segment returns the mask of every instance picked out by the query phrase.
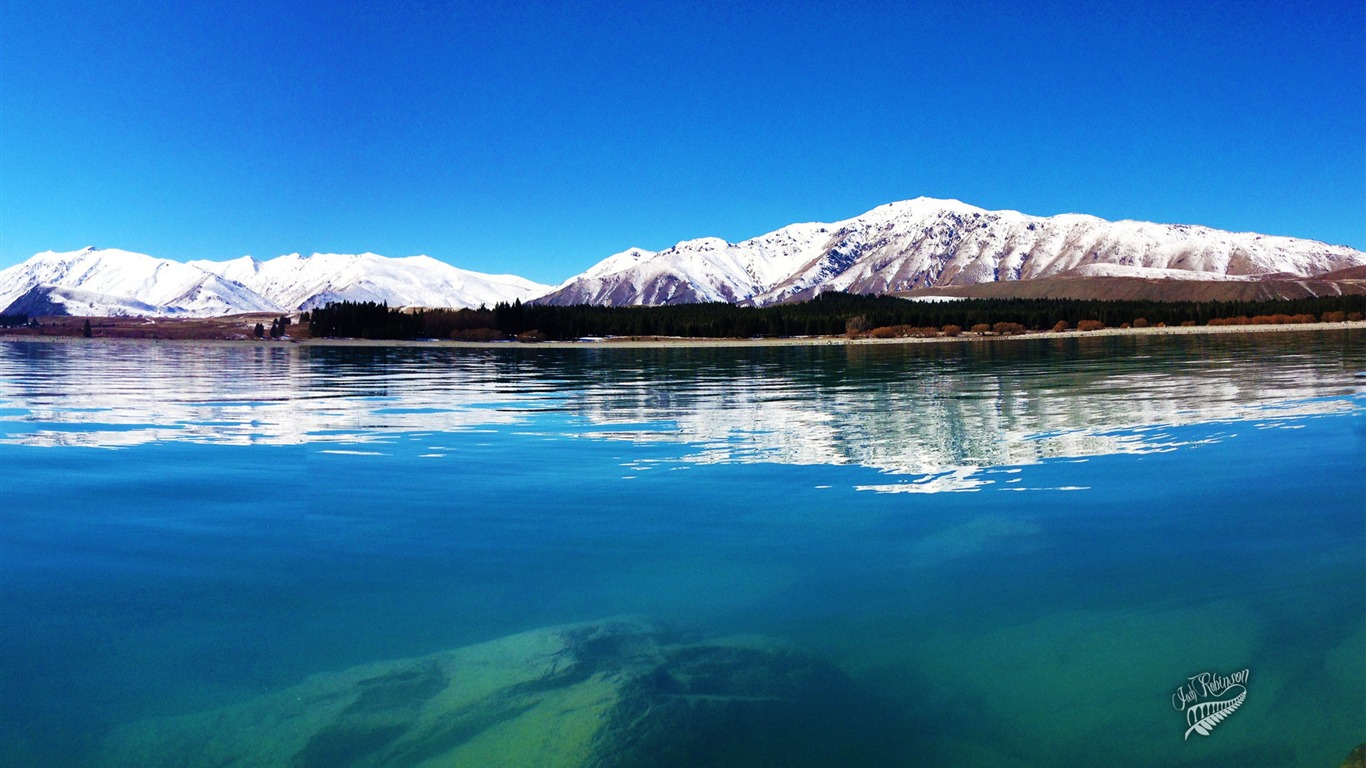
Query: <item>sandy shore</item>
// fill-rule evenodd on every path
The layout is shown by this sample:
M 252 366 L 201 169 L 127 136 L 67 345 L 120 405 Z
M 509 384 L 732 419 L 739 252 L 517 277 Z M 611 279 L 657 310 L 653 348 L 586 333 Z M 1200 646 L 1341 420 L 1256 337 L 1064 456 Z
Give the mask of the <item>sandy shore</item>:
M 522 348 L 581 349 L 645 349 L 691 347 L 720 348 L 732 347 L 745 348 L 762 347 L 979 343 L 1011 343 L 1031 340 L 1118 336 L 1169 336 L 1314 332 L 1328 332 L 1366 329 L 1366 321 L 1273 325 L 1113 328 L 1094 331 L 1032 332 L 1013 336 L 979 335 L 966 332 L 957 337 L 876 339 L 868 338 L 851 339 L 841 336 L 735 339 L 664 337 L 641 338 L 617 337 L 587 341 L 505 342 L 476 342 L 441 340 L 418 341 L 402 340 L 334 339 L 233 340 L 213 339 L 147 339 L 141 338 L 49 336 L 0 332 L 0 342 L 25 341 L 64 343 L 101 343 L 120 342 L 146 344 L 256 346 L 391 347 L 490 349 Z

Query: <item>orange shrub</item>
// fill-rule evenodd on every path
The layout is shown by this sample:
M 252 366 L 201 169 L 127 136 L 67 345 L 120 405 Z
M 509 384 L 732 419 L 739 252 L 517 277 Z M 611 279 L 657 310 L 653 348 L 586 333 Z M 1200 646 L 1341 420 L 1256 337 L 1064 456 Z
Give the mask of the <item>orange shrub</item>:
M 888 338 L 904 338 L 909 337 L 930 338 L 939 336 L 939 329 L 932 327 L 918 327 L 905 324 L 875 328 L 869 332 L 870 337 L 883 339 Z
M 1132 328 L 1145 328 L 1149 327 L 1149 322 L 1144 318 L 1140 317 L 1135 319 L 1132 324 Z
M 1345 322 L 1347 319 L 1347 313 L 1343 311 L 1330 311 L 1322 314 L 1322 322 Z
M 1085 332 L 1100 330 L 1105 328 L 1105 324 L 1098 320 L 1082 320 L 1077 323 L 1077 330 Z
M 962 333 L 962 329 L 959 325 L 943 325 L 942 332 L 945 337 L 957 337 Z
M 970 329 L 972 333 L 981 334 L 987 333 L 991 331 L 991 326 L 984 323 L 973 325 Z
M 1069 329 L 1068 323 L 1064 320 L 1060 320 L 1053 326 L 1052 331 L 1055 332 L 1063 332 Z

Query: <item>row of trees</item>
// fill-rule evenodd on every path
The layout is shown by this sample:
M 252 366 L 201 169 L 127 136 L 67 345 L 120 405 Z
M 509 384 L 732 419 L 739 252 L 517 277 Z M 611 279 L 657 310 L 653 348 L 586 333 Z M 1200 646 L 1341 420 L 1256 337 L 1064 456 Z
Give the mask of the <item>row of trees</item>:
M 514 302 L 476 309 L 404 311 L 371 302 L 343 302 L 312 310 L 308 320 L 312 336 L 382 339 L 450 339 L 483 340 L 512 338 L 566 340 L 590 336 L 661 336 L 727 338 L 812 336 L 873 333 L 892 335 L 924 334 L 928 330 L 987 328 L 999 334 L 1065 328 L 1118 327 L 1128 325 L 1203 325 L 1232 318 L 1295 317 L 1346 319 L 1366 313 L 1366 295 L 1255 302 L 1178 302 L 1029 299 L 973 299 L 922 303 L 893 297 L 828 293 L 807 302 L 758 308 L 715 303 L 651 307 L 543 306 Z

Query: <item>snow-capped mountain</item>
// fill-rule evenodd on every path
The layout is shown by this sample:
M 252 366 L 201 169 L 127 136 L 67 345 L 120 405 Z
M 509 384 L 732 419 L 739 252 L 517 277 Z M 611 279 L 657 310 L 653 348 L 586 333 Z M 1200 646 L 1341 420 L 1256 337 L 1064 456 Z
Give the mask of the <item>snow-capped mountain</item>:
M 387 302 L 393 306 L 470 307 L 534 297 L 551 288 L 515 276 L 484 274 L 460 269 L 428 257 L 388 258 L 369 253 L 357 255 L 325 254 L 281 256 L 264 262 L 248 257 L 223 262 L 199 261 L 184 263 L 116 249 L 89 248 L 67 253 L 44 252 L 0 273 L 0 312 L 105 316 L 207 317 L 246 312 L 281 312 L 309 309 L 339 300 Z
M 116 249 L 86 249 L 65 253 L 43 252 L 20 264 L 0 272 L 0 311 L 4 311 L 22 298 L 28 302 L 47 301 L 48 314 L 55 314 L 60 307 L 65 313 L 101 316 L 122 316 L 135 315 L 203 317 L 250 311 L 281 311 L 280 307 L 240 284 L 187 264 Z
M 743 243 L 733 244 L 715 237 L 686 241 L 658 253 L 636 248 L 609 257 L 582 274 L 566 282 L 536 303 L 563 304 L 645 305 L 702 302 L 738 302 L 747 300 L 788 276 L 821 253 L 820 249 L 830 236 L 827 224 L 795 224 Z
M 686 241 L 656 254 L 636 249 L 612 256 L 541 298 L 536 303 L 630 305 L 720 301 L 766 304 L 808 298 L 828 290 L 873 293 L 1046 277 L 1060 274 L 1225 279 L 1263 275 L 1310 276 L 1366 263 L 1366 252 L 1309 240 L 1223 231 L 1198 226 L 1105 220 L 1075 213 L 1041 218 L 1012 211 L 988 211 L 957 201 L 920 198 L 882 206 L 842 222 L 795 224 L 738 244 L 711 238 Z
M 335 301 L 365 301 L 386 302 L 392 306 L 469 307 L 530 299 L 547 291 L 551 288 L 514 275 L 491 275 L 461 269 L 426 256 L 391 258 L 371 253 L 301 255 L 296 253 L 261 262 L 248 256 L 225 262 L 193 261 L 189 264 L 246 286 L 277 305 L 293 310 L 307 310 Z

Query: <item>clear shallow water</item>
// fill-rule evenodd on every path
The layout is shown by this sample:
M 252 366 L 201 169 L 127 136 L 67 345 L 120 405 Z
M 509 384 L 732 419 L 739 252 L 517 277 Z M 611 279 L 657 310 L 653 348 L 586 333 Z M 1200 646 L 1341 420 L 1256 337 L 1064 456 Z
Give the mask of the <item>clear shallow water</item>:
M 868 765 L 1336 765 L 1366 734 L 1366 336 L 1345 332 L 1147 339 L 1119 338 L 964 345 L 672 350 L 336 348 L 0 343 L 0 764 L 101 765 L 105 737 L 121 724 L 224 707 L 292 686 L 309 675 L 450 649 L 542 627 L 634 614 L 711 637 L 746 632 L 782 640 L 838 667 L 879 702 L 887 723 Z M 1246 703 L 1207 737 L 1191 736 L 1170 697 L 1190 674 L 1251 669 Z

